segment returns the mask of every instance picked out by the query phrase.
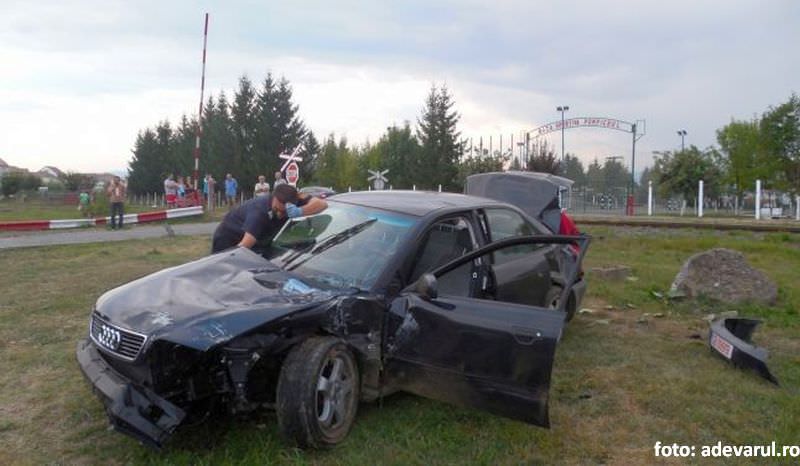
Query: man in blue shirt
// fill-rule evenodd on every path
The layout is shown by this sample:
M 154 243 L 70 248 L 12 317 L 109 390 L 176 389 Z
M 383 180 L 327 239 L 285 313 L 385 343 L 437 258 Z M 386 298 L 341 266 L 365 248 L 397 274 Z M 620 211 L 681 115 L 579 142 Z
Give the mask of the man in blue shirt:
M 237 180 L 229 173 L 227 173 L 225 181 L 225 192 L 228 206 L 231 207 L 235 204 L 235 200 L 237 192 L 238 186 Z
M 215 231 L 212 242 L 212 254 L 236 246 L 253 249 L 258 242 L 260 247 L 266 246 L 282 227 L 289 218 L 311 215 L 321 212 L 327 208 L 327 202 L 323 199 L 299 192 L 292 185 L 285 184 L 275 187 L 272 194 L 264 196 L 258 196 L 239 205 L 229 211 Z

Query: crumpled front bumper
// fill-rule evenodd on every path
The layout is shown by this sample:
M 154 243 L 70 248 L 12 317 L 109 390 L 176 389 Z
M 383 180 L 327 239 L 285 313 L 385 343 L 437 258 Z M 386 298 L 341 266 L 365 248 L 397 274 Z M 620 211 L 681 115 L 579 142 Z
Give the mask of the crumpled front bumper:
M 186 416 L 185 411 L 157 395 L 151 390 L 136 385 L 113 369 L 101 356 L 95 345 L 88 338 L 78 342 L 76 356 L 82 372 L 92 386 L 94 391 L 104 403 L 112 427 L 119 432 L 129 435 L 151 447 L 160 448 Z
M 711 322 L 708 343 L 712 350 L 732 362 L 735 366 L 754 370 L 765 379 L 779 386 L 778 379 L 772 374 L 767 366 L 768 351 L 764 348 L 753 345 L 751 341 L 752 334 L 761 321 L 756 319 L 738 317 L 718 318 Z

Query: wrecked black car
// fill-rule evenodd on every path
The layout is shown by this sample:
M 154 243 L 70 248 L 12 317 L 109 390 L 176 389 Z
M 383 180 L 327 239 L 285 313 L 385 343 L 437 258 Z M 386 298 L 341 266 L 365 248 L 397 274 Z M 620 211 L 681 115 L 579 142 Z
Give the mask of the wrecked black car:
M 217 408 L 237 413 L 274 408 L 282 434 L 302 447 L 326 447 L 340 442 L 350 430 L 360 401 L 371 401 L 400 390 L 486 411 L 541 426 L 548 426 L 548 393 L 555 349 L 565 323 L 565 308 L 590 239 L 585 236 L 555 236 L 544 225 L 510 204 L 462 194 L 385 191 L 340 194 L 329 200 L 329 208 L 321 214 L 295 219 L 286 224 L 263 255 L 244 248 L 232 249 L 140 278 L 101 295 L 91 313 L 88 338 L 78 343 L 77 356 L 80 368 L 105 406 L 112 426 L 150 446 L 161 447 L 179 425 L 201 421 Z M 581 245 L 576 257 L 571 244 Z

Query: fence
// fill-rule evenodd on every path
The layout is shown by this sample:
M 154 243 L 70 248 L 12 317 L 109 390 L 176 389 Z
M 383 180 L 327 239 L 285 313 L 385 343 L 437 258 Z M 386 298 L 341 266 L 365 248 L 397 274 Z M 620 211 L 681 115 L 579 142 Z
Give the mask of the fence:
M 774 190 L 763 190 L 759 181 L 754 189 L 739 196 L 732 192 L 727 192 L 714 196 L 704 196 L 703 185 L 700 181 L 697 191 L 697 195 L 685 196 L 662 197 L 658 195 L 657 187 L 651 184 L 638 189 L 634 197 L 634 215 L 679 216 L 699 216 L 757 218 L 794 218 L 800 221 L 800 196 L 793 197 L 786 193 Z M 610 188 L 599 192 L 587 187 L 578 187 L 570 190 L 563 203 L 571 212 L 578 213 L 605 215 L 626 215 L 627 187 Z
M 759 180 L 752 191 L 747 191 L 741 196 L 736 196 L 732 191 L 713 196 L 702 195 L 702 186 L 698 185 L 698 194 L 684 197 L 675 196 L 666 198 L 659 196 L 657 186 L 653 185 L 638 187 L 634 197 L 634 215 L 739 217 L 744 218 L 794 218 L 800 221 L 800 196 L 794 196 L 775 190 L 763 190 Z M 605 215 L 626 215 L 627 187 L 613 187 L 601 191 L 586 187 L 573 187 L 562 199 L 562 205 L 572 212 L 579 213 Z M 153 208 L 168 207 L 163 193 L 148 193 L 144 194 L 129 195 L 127 202 L 132 205 L 138 205 Z M 46 202 L 57 204 L 77 204 L 77 193 L 62 192 L 43 195 L 29 194 L 29 198 L 37 197 Z M 217 191 L 211 202 L 203 199 L 203 205 L 211 210 L 227 206 L 226 199 L 222 192 Z M 197 202 L 179 201 L 177 207 L 183 207 L 197 204 Z M 242 192 L 238 194 L 237 201 L 241 203 L 250 198 Z M 438 192 L 443 189 L 439 185 Z M 410 188 L 416 190 L 416 185 Z M 697 202 L 702 197 L 702 203 Z M 756 205 L 761 207 L 756 211 Z M 389 190 L 394 188 L 390 185 Z

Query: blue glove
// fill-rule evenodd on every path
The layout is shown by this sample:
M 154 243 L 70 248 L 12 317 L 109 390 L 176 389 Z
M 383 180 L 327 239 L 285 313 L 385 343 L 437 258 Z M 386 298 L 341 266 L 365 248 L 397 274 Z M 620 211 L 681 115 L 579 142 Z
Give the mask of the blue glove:
M 303 216 L 303 213 L 301 208 L 291 203 L 287 203 L 285 207 L 288 219 L 289 218 L 294 218 L 298 217 Z

